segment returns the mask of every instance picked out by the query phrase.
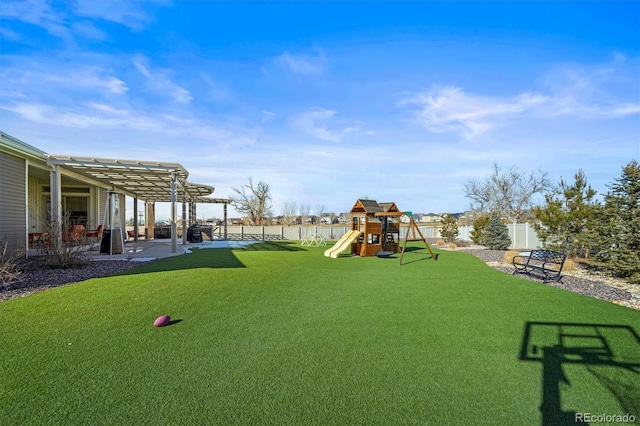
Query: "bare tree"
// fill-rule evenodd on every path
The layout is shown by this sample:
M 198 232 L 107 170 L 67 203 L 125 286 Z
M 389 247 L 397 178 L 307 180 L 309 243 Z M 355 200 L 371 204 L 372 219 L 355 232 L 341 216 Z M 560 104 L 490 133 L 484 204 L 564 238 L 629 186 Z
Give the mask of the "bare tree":
M 272 209 L 270 204 L 271 198 L 270 188 L 267 183 L 260 181 L 254 185 L 252 178 L 249 176 L 249 184 L 241 186 L 240 188 L 231 188 L 236 192 L 237 196 L 230 196 L 232 206 L 239 212 L 247 215 L 248 222 L 252 225 L 263 225 L 267 219 L 273 216 Z
M 311 210 L 311 206 L 308 204 L 301 204 L 299 207 L 299 214 L 301 217 L 302 224 L 305 224 L 306 219 L 309 215 Z
M 288 226 L 292 222 L 295 215 L 296 215 L 297 209 L 297 204 L 294 202 L 285 202 L 284 205 L 283 210 L 283 214 L 286 226 L 287 224 Z
M 323 204 L 317 204 L 315 207 L 315 213 L 314 211 L 316 218 L 316 223 L 320 223 L 322 216 L 326 209 L 326 206 Z
M 465 195 L 472 200 L 472 209 L 488 214 L 495 213 L 512 221 L 518 222 L 524 218 L 532 206 L 532 199 L 535 194 L 541 194 L 551 189 L 551 184 L 547 176 L 549 174 L 540 170 L 526 174 L 512 167 L 505 171 L 499 168 L 498 163 L 494 163 L 494 169 L 491 175 L 483 181 L 469 180 L 465 186 Z

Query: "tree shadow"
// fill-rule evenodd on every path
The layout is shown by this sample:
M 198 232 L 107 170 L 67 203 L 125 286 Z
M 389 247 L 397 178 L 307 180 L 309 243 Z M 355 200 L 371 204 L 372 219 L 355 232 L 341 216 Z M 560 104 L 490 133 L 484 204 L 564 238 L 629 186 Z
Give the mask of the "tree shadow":
M 542 401 L 540 407 L 543 426 L 573 424 L 579 423 L 588 424 L 583 413 L 562 410 L 560 383 L 571 386 L 571 382 L 563 369 L 563 365 L 584 365 L 617 400 L 624 411 L 636 417 L 640 417 L 639 399 L 640 387 L 636 383 L 640 383 L 640 356 L 638 350 L 640 346 L 640 337 L 632 327 L 627 325 L 544 322 L 526 322 L 524 330 L 519 359 L 523 361 L 539 362 L 542 366 Z M 630 376 L 629 383 L 619 380 L 621 371 Z M 615 369 L 613 377 L 611 368 Z
M 217 248 L 215 249 L 194 249 L 190 254 L 159 259 L 129 270 L 121 272 L 116 276 L 133 275 L 178 270 L 182 270 L 204 268 L 243 268 L 246 266 L 235 256 L 233 248 Z
M 300 246 L 296 242 L 288 241 L 262 241 L 256 243 L 245 246 L 240 250 L 249 252 L 252 251 L 308 251 Z
M 190 254 L 186 255 L 176 256 L 160 259 L 117 274 L 118 276 L 127 275 L 133 275 L 176 270 L 182 270 L 204 268 L 242 268 L 247 267 L 236 257 L 235 252 L 242 251 L 248 252 L 259 251 L 305 251 L 307 250 L 298 246 L 294 242 L 280 241 L 263 241 L 240 248 L 193 248 Z

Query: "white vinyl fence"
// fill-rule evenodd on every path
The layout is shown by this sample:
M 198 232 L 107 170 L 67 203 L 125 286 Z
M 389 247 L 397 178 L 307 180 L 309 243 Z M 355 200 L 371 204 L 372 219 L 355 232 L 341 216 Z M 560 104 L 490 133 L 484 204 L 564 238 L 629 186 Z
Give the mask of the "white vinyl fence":
M 304 240 L 308 234 L 318 234 L 328 241 L 336 241 L 350 230 L 350 226 L 344 225 L 319 225 L 269 226 L 239 226 L 233 225 L 227 227 L 227 238 L 234 240 L 258 240 L 262 241 L 277 240 Z M 531 224 L 527 223 L 515 224 L 507 224 L 512 243 L 511 248 L 526 249 L 534 249 L 543 246 Z M 440 239 L 440 226 L 419 226 L 419 229 L 425 238 L 434 239 Z M 470 236 L 473 226 L 458 226 L 459 233 L 458 240 L 471 241 Z M 225 237 L 223 227 L 218 226 L 214 228 L 214 237 L 221 238 Z M 402 225 L 399 238 L 404 239 L 409 225 Z

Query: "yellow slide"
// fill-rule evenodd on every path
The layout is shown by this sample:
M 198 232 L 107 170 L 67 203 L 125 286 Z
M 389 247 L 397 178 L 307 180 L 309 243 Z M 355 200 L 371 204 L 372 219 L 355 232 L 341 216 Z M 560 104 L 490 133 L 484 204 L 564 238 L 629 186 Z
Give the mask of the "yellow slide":
M 338 258 L 339 254 L 347 249 L 354 242 L 355 242 L 362 233 L 362 231 L 352 230 L 343 235 L 337 243 L 332 247 L 324 251 L 324 256 L 334 258 Z

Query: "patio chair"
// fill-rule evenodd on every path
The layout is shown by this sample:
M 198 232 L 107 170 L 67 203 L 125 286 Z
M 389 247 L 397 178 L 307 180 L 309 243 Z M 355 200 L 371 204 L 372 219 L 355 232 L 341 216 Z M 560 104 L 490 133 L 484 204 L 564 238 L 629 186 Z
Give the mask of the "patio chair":
M 85 237 L 88 239 L 90 238 L 94 238 L 99 241 L 102 236 L 103 226 L 101 223 L 95 230 L 90 230 L 85 233 Z
M 85 231 L 85 227 L 82 225 L 73 225 L 70 230 L 70 231 L 62 235 L 62 237 L 63 241 L 80 242 L 82 239 L 84 235 Z
M 135 235 L 135 234 L 134 230 L 128 230 L 127 233 L 127 241 L 131 240 L 129 239 L 134 239 Z M 138 238 L 142 238 L 145 237 L 145 233 L 141 231 L 139 231 L 138 234 Z

